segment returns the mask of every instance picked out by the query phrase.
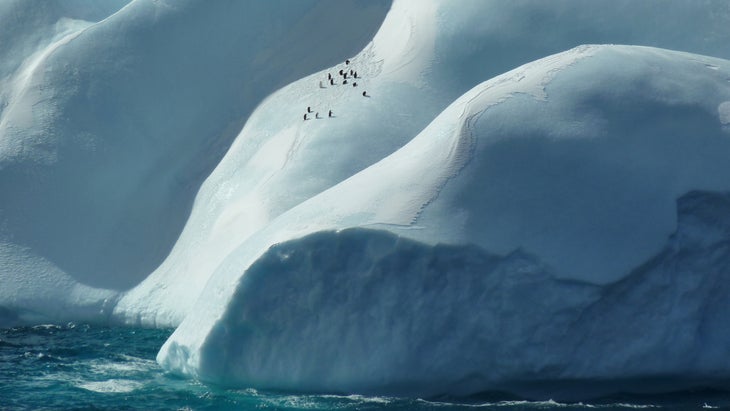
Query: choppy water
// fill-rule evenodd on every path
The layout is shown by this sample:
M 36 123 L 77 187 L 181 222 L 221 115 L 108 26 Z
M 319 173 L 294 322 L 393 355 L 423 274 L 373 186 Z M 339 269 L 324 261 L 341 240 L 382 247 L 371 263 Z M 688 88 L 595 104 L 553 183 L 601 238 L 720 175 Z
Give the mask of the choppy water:
M 583 410 L 587 409 L 614 410 L 655 409 L 673 410 L 730 408 L 730 392 L 715 392 L 680 393 L 658 397 L 632 397 L 608 399 L 591 403 L 566 404 L 555 402 L 461 400 L 457 402 L 375 397 L 318 395 L 295 395 L 283 393 L 269 393 L 252 390 L 225 390 L 166 375 L 154 361 L 158 349 L 172 331 L 122 328 L 104 328 L 70 324 L 65 326 L 51 325 L 0 330 L 0 410 L 317 410 L 500 410 L 507 411 L 530 410 Z

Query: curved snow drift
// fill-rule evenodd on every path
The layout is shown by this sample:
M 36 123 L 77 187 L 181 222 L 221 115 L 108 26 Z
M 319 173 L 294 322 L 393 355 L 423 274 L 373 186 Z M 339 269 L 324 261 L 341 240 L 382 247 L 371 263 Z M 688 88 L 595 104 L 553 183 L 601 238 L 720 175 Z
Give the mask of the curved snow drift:
M 111 15 L 112 1 L 84 8 L 84 1 L 56 3 L 17 2 L 0 5 L 0 36 L 7 30 L 18 35 L 0 43 L 0 53 L 7 53 L 0 66 L 0 118 L 0 254 L 0 305 L 17 312 L 26 321 L 109 320 L 107 307 L 114 306 L 121 292 L 132 288 L 148 276 L 167 257 L 189 215 L 198 187 L 219 161 L 252 110 L 275 89 L 357 52 L 369 41 L 387 11 L 390 2 L 331 1 L 205 2 L 190 0 L 164 2 L 137 0 Z M 337 40 L 311 54 L 309 45 L 328 41 L 334 33 L 341 33 Z M 95 21 L 79 21 L 87 16 Z

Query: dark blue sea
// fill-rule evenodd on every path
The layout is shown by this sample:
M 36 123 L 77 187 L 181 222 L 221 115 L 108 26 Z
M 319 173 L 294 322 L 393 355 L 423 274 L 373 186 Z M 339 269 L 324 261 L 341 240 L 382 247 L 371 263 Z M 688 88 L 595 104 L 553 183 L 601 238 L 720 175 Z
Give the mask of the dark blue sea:
M 730 409 L 730 392 L 706 391 L 675 393 L 659 396 L 639 397 L 625 396 L 578 403 L 563 403 L 552 401 L 529 401 L 510 398 L 483 398 L 448 400 L 353 396 L 305 395 L 257 391 L 252 389 L 228 390 L 174 377 L 163 372 L 154 360 L 158 349 L 173 330 L 107 328 L 84 325 L 66 324 L 0 329 L 0 410 L 288 410 L 467 410 L 471 411 L 492 410 L 508 411 L 529 410 L 619 410 L 656 409 L 661 410 Z

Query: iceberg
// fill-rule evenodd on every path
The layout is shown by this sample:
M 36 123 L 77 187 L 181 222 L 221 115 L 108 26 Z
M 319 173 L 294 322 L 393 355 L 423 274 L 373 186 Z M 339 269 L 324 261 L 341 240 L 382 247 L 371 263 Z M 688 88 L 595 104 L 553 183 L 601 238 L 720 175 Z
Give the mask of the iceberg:
M 0 326 L 55 321 L 82 321 L 178 329 L 159 351 L 158 362 L 169 372 L 225 386 L 325 392 L 426 396 L 461 395 L 497 390 L 533 397 L 578 398 L 636 389 L 637 378 L 646 392 L 727 382 L 725 325 L 730 153 L 730 18 L 726 2 L 632 2 L 435 0 L 211 2 L 197 0 L 69 1 L 62 4 L 15 0 L 0 4 Z
M 304 391 L 430 396 L 504 390 L 528 396 L 560 395 L 561 383 L 593 382 L 581 395 L 596 395 L 630 389 L 635 379 L 645 379 L 644 390 L 661 390 L 698 379 L 724 381 L 730 375 L 718 365 L 727 350 L 707 351 L 707 343 L 728 338 L 724 327 L 705 327 L 725 315 L 717 312 L 708 293 L 722 293 L 726 262 L 724 217 L 730 186 L 730 137 L 720 109 L 730 97 L 730 61 L 686 53 L 637 46 L 583 46 L 527 64 L 480 84 L 455 101 L 411 141 L 386 158 L 286 212 L 243 242 L 216 270 L 194 308 L 162 348 L 157 359 L 168 371 L 223 385 Z

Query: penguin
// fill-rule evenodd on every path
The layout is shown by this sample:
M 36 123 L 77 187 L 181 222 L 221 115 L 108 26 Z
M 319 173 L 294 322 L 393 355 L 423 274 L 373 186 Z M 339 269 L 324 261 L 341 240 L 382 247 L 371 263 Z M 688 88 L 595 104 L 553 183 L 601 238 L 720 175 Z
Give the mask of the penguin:
M 304 116 L 304 121 L 308 120 L 307 115 L 307 113 L 305 113 Z
M 307 112 L 310 113 L 312 112 L 311 107 L 312 106 L 308 106 L 307 108 Z
M 334 82 L 334 80 L 332 79 L 330 79 L 330 85 L 335 85 Z
M 347 79 L 348 74 L 346 71 L 344 74 L 344 78 Z
M 350 75 L 354 75 L 354 70 L 350 69 Z
M 358 78 L 358 75 L 356 71 L 353 73 L 353 76 L 354 78 Z
M 332 78 L 331 73 L 328 73 L 328 80 L 331 80 Z
M 368 97 L 367 94 L 366 90 L 365 92 L 364 90 L 362 93 L 362 96 L 367 97 Z
M 343 84 L 342 82 L 343 86 L 344 84 L 348 84 L 347 80 L 343 80 Z
M 350 61 L 348 58 L 345 62 L 346 65 L 349 65 Z
M 333 113 L 332 110 L 329 110 L 328 117 L 331 117 L 329 118 L 333 117 Z
M 315 114 L 315 118 L 317 119 L 321 118 L 319 116 L 319 114 L 317 111 Z
M 356 87 L 357 86 L 357 82 L 353 82 L 353 87 Z
M 343 75 L 343 71 L 341 68 L 339 71 L 340 76 L 341 75 Z

